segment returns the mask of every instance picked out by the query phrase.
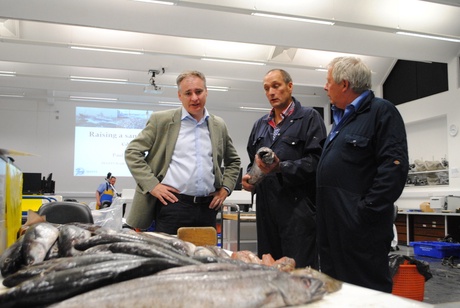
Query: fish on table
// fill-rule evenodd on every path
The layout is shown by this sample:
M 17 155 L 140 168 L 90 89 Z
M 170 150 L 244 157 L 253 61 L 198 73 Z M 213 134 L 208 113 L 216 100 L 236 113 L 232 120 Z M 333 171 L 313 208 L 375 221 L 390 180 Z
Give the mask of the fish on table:
M 105 254 L 83 255 L 69 257 L 65 257 L 47 260 L 33 265 L 24 267 L 3 279 L 2 284 L 7 287 L 13 287 L 27 280 L 39 275 L 46 275 L 53 271 L 59 271 L 108 261 L 119 260 L 140 259 L 141 257 L 134 255 L 118 253 L 112 253 L 110 254 Z
M 3 284 L 9 288 L 0 294 L 0 308 L 15 307 L 78 307 L 94 305 L 99 308 L 110 307 L 151 307 L 153 302 L 155 307 L 193 307 L 238 306 L 238 308 L 251 307 L 280 307 L 304 304 L 321 299 L 329 290 L 325 286 L 324 277 L 304 271 L 290 272 L 292 266 L 287 266 L 289 272 L 283 272 L 273 259 L 273 266 L 250 257 L 246 262 L 232 256 L 220 248 L 212 246 L 190 246 L 175 239 L 129 232 L 115 232 L 86 225 L 55 225 L 43 222 L 35 225 L 31 225 L 23 235 L 0 256 L 0 269 L 4 278 Z M 56 259 L 46 259 L 57 246 L 58 251 Z
M 21 307 L 40 307 L 58 302 L 79 294 L 118 282 L 153 274 L 165 269 L 183 265 L 173 260 L 162 258 L 140 258 L 142 259 L 114 260 L 58 271 L 53 271 L 44 275 L 39 275 L 25 281 L 12 288 L 7 289 L 4 293 L 0 294 L 0 307 L 4 308 Z
M 47 255 L 50 249 L 56 241 L 59 235 L 59 229 L 55 225 L 45 222 L 35 224 L 29 227 L 24 234 L 24 237 L 22 247 L 23 260 L 25 265 L 29 265 L 43 261 Z
M 52 308 L 93 307 L 103 308 L 108 307 L 204 307 L 281 307 L 305 304 L 322 298 L 325 293 L 323 287 L 323 282 L 317 279 L 274 270 L 263 270 L 239 269 L 237 265 L 226 264 L 223 269 L 221 263 L 206 264 L 208 270 L 204 273 L 201 269 L 195 272 L 189 267 L 189 273 L 178 273 L 163 271 L 156 274 L 119 283 L 87 292 L 51 306 Z M 212 270 L 213 265 L 223 270 Z
M 81 253 L 74 248 L 75 243 L 81 240 L 84 240 L 91 237 L 91 232 L 85 229 L 72 225 L 62 225 L 59 229 L 59 234 L 57 242 L 58 244 L 58 248 L 59 256 L 64 257 L 69 257 Z
M 23 234 L 19 239 L 18 239 L 4 251 L 0 257 L 0 272 L 3 277 L 6 277 L 14 273 L 21 268 L 24 262 L 23 261 L 22 247 L 24 238 Z

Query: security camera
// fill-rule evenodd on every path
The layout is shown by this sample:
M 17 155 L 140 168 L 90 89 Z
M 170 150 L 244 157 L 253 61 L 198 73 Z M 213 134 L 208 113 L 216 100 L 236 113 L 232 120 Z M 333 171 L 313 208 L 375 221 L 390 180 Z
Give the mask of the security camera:
M 145 93 L 156 94 L 160 94 L 162 93 L 162 89 L 161 87 L 156 85 L 155 80 L 156 75 L 162 74 L 165 73 L 165 68 L 162 68 L 158 70 L 151 69 L 148 71 L 151 76 L 150 80 L 149 78 L 149 83 L 150 85 L 145 87 L 144 90 Z

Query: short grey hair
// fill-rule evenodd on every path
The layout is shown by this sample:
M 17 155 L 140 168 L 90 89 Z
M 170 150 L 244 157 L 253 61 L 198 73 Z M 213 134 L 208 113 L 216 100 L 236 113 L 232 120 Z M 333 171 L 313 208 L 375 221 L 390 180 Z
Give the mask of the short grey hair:
M 180 84 L 185 78 L 194 76 L 199 78 L 204 82 L 204 86 L 206 90 L 206 78 L 204 74 L 198 71 L 194 70 L 183 71 L 176 79 L 176 83 L 179 91 L 180 89 Z
M 371 80 L 372 78 L 371 71 L 365 63 L 361 59 L 354 57 L 338 57 L 329 62 L 328 68 L 331 69 L 331 74 L 333 79 L 335 83 L 339 83 L 346 79 L 349 82 L 352 90 L 356 93 L 360 94 L 365 91 L 371 89 L 372 84 Z
M 279 71 L 281 73 L 283 80 L 286 84 L 290 84 L 288 83 L 292 82 L 292 79 L 289 73 L 286 71 L 282 69 L 272 69 L 268 71 L 265 76 L 272 72 L 277 71 Z

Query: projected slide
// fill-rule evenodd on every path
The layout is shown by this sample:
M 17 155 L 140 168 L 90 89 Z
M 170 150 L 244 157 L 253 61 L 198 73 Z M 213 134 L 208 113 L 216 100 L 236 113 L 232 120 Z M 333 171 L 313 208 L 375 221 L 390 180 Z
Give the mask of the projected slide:
M 124 159 L 124 152 L 127 145 L 145 126 L 147 121 L 153 111 L 82 107 L 76 107 L 75 146 L 74 169 L 74 176 L 106 176 L 109 171 L 116 177 L 123 176 L 131 176 Z

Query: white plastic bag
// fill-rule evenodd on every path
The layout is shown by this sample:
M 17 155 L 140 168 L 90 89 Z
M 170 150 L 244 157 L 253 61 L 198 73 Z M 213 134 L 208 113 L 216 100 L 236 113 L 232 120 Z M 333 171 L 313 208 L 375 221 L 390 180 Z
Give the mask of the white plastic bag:
M 94 224 L 99 226 L 109 228 L 117 231 L 121 231 L 123 223 L 122 222 L 123 205 L 121 200 L 118 198 L 114 198 L 112 204 L 108 207 L 103 209 L 97 210 L 92 210 L 93 220 L 94 220 Z

